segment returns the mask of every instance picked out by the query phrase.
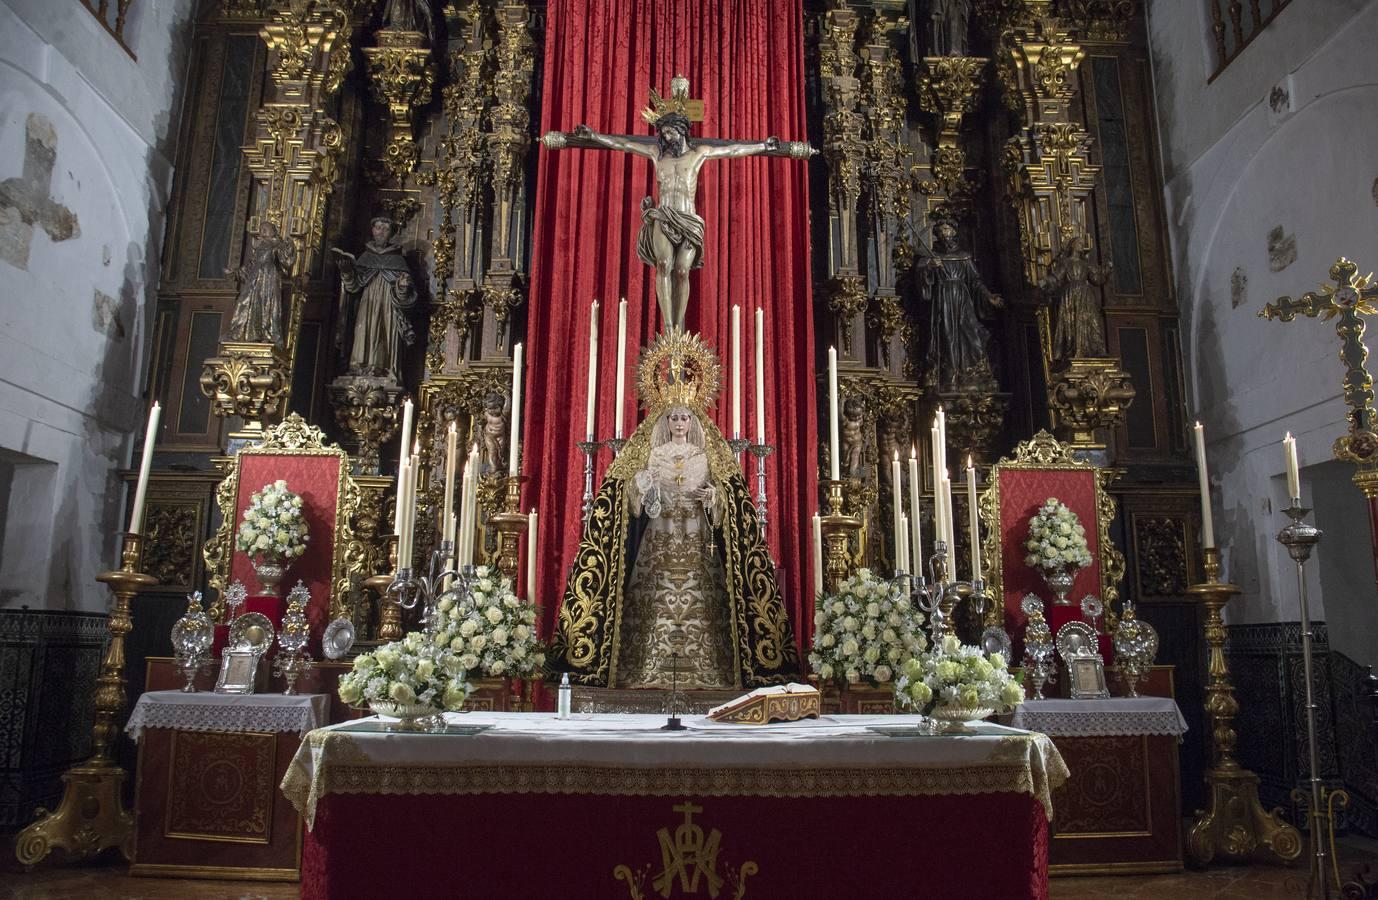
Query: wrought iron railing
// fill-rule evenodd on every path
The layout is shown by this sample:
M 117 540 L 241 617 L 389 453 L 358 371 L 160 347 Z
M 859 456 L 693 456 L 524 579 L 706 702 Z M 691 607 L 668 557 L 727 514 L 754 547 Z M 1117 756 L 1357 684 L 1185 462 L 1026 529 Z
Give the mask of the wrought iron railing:
M 101 23 L 131 58 L 137 58 L 123 35 L 129 12 L 134 0 L 114 0 L 113 4 L 108 0 L 80 0 L 83 4 Z
M 1244 4 L 1238 0 L 1210 0 L 1211 26 L 1218 63 L 1208 81 L 1213 81 L 1278 14 L 1285 7 L 1289 4 L 1290 0 L 1249 0 L 1247 12 Z

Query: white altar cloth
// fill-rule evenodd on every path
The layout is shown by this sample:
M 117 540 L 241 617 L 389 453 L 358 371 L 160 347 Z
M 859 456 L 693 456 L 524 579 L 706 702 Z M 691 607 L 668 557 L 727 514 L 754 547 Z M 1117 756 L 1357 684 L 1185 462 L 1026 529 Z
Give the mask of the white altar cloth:
M 1051 817 L 1051 791 L 1069 775 L 1060 754 L 1047 736 L 982 722 L 979 735 L 920 735 L 908 717 L 839 715 L 765 726 L 734 725 L 686 716 L 686 731 L 662 732 L 663 716 L 627 714 L 578 715 L 563 721 L 548 713 L 486 713 L 446 714 L 447 727 L 464 733 L 441 734 L 384 732 L 377 717 L 314 730 L 300 746 L 281 787 L 311 826 L 317 801 L 330 793 L 428 794 L 527 793 L 588 793 L 793 796 L 964 794 L 1009 791 L 1035 795 Z
M 166 690 L 147 692 L 140 697 L 124 730 L 137 740 L 144 728 L 166 728 L 186 731 L 267 732 L 296 732 L 303 735 L 329 721 L 329 696 L 325 694 L 226 694 Z
M 1012 726 L 1040 732 L 1054 737 L 1162 735 L 1181 736 L 1187 731 L 1187 724 L 1174 700 L 1170 698 L 1142 696 L 1135 698 L 1025 700 L 1016 710 L 1011 721 Z

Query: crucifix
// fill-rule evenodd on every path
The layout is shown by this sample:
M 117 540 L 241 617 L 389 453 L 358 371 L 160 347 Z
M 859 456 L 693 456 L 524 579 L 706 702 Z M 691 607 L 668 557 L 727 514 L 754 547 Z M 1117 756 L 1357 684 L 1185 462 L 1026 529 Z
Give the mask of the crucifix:
M 1344 397 L 1348 407 L 1349 431 L 1334 442 L 1333 451 L 1336 458 L 1354 463 L 1359 467 L 1353 479 L 1367 498 L 1376 571 L 1378 576 L 1378 411 L 1374 408 L 1375 395 L 1372 378 L 1366 368 L 1368 351 L 1363 340 L 1366 328 L 1363 316 L 1378 313 L 1378 284 L 1371 273 L 1361 277 L 1354 263 L 1342 257 L 1331 266 L 1328 274 L 1332 283 L 1322 285 L 1319 291 L 1306 292 L 1298 301 L 1286 296 L 1266 305 L 1258 314 L 1262 318 L 1290 322 L 1299 314 L 1328 321 L 1334 319 L 1337 333 L 1341 339 L 1340 360 L 1345 364 Z
M 690 139 L 691 122 L 703 120 L 704 101 L 689 98 L 689 81 L 681 75 L 671 80 L 670 98 L 664 99 L 652 88 L 651 105 L 641 111 L 642 118 L 656 131 L 654 136 L 601 134 L 580 123 L 573 132 L 550 131 L 541 137 L 542 144 L 548 149 L 576 148 L 617 150 L 648 158 L 655 170 L 658 198 L 645 197 L 641 204 L 642 225 L 637 239 L 637 253 L 642 262 L 655 268 L 657 298 L 665 331 L 684 328 L 689 299 L 689 272 L 703 264 L 705 222 L 695 211 L 697 179 L 704 163 L 713 159 L 763 155 L 805 159 L 817 152 L 805 142 L 782 142 L 774 135 L 759 143 L 721 139 Z

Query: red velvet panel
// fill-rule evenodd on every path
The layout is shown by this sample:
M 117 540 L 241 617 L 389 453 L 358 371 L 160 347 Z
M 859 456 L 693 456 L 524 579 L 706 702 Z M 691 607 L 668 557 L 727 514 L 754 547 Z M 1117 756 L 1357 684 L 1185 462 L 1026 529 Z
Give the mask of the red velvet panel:
M 309 531 L 309 540 L 305 553 L 288 567 L 282 586 L 285 593 L 301 579 L 312 593 L 307 613 L 313 639 L 318 640 L 328 618 L 340 471 L 340 457 L 257 454 L 243 454 L 240 458 L 240 472 L 235 520 L 236 528 L 255 491 L 279 479 L 286 480 L 288 489 L 301 496 Z M 231 580 L 239 579 L 253 592 L 259 582 L 249 558 L 237 550 L 233 556 Z
M 1035 593 L 1050 603 L 1054 596 L 1039 572 L 1026 564 L 1024 544 L 1028 538 L 1028 522 L 1042 503 L 1050 497 L 1056 497 L 1075 513 L 1084 527 L 1093 564 L 1079 571 L 1068 597 L 1078 604 L 1088 594 L 1101 595 L 1100 554 L 1096 504 L 1096 473 L 1091 470 L 1013 469 L 1000 468 L 999 472 L 1000 526 L 1004 541 L 1002 549 L 1002 585 L 1006 615 L 1006 627 L 1021 649 L 1026 618 L 1020 609 L 1022 598 L 1028 593 Z
M 314 832 L 308 832 L 302 867 L 302 898 L 341 900 L 384 897 L 521 897 L 612 898 L 633 896 L 613 872 L 621 864 L 641 879 L 641 896 L 660 897 L 652 882 L 665 868 L 659 830 L 673 843 L 684 824 L 683 797 L 552 795 L 409 796 L 331 795 L 318 803 Z M 747 898 L 964 897 L 1009 900 L 1047 897 L 1048 826 L 1042 806 L 1029 795 L 1005 793 L 962 796 L 809 798 L 695 797 L 693 822 L 706 842 L 719 833 L 714 869 L 724 879 L 718 897 L 735 896 L 727 875 L 754 861 L 759 870 L 745 879 Z M 692 892 L 676 878 L 667 897 L 710 896 L 705 874 Z M 533 858 L 532 833 L 542 836 Z
M 618 297 L 628 298 L 628 433 L 635 425 L 634 367 L 640 347 L 651 343 L 659 329 L 652 274 L 634 252 L 642 198 L 654 193 L 650 162 L 613 151 L 541 149 L 535 198 L 528 340 L 528 402 L 523 415 L 525 508 L 538 507 L 541 519 L 537 575 L 548 628 L 579 538 L 583 458 L 574 443 L 583 438 L 589 307 L 593 298 L 601 299 L 598 438 L 612 437 Z M 768 461 L 769 539 L 779 565 L 783 592 L 798 638 L 811 632 L 811 604 L 803 587 L 812 583 L 807 523 L 816 506 L 816 428 L 813 322 L 810 282 L 807 164 L 780 157 L 709 161 L 700 176 L 697 209 L 706 220 L 705 265 L 693 273 L 687 325 L 724 356 L 724 391 L 714 415 L 723 432 L 730 430 L 730 306 L 743 306 L 743 428 L 754 438 L 753 312 L 765 309 L 767 440 L 777 448 Z M 689 0 L 551 0 L 547 7 L 541 130 L 571 130 L 580 122 L 605 133 L 651 134 L 639 115 L 652 86 L 666 94 L 673 74 L 689 77 L 692 97 L 705 99 L 707 119 L 692 130 L 699 137 L 807 139 L 804 101 L 802 0 L 727 0 L 711 3 Z M 610 459 L 602 453 L 595 474 L 600 477 Z

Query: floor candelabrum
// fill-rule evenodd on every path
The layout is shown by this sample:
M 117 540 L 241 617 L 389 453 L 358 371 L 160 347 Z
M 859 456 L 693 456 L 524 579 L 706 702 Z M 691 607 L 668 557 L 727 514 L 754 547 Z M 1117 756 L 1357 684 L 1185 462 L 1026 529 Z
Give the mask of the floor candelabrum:
M 1292 498 L 1290 507 L 1283 511 L 1292 520 L 1276 537 L 1287 549 L 1296 566 L 1300 608 L 1308 753 L 1310 770 L 1309 796 L 1297 789 L 1292 792 L 1292 801 L 1305 803 L 1309 810 L 1311 857 L 1307 897 L 1328 900 L 1341 884 L 1335 856 L 1335 807 L 1345 808 L 1350 800 L 1344 790 L 1330 790 L 1323 783 L 1320 772 L 1313 675 L 1313 633 L 1304 573 L 1304 566 L 1323 534 L 1321 530 L 1303 521 L 1309 509 L 1302 507 L 1300 498 Z

